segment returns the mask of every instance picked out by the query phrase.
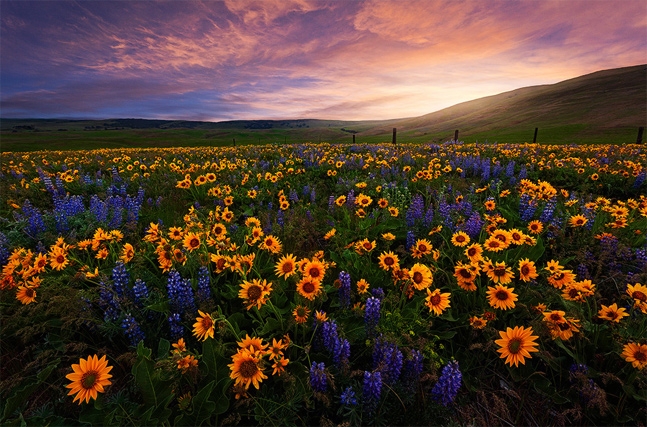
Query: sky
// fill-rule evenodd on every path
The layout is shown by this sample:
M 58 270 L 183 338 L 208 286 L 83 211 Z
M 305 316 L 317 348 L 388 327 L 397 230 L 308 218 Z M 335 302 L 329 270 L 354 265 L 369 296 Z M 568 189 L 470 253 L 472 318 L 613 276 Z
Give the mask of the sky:
M 274 119 L 382 120 L 424 115 L 458 103 L 527 86 L 550 84 L 600 70 L 647 63 L 647 2 L 640 0 L 531 0 L 500 1 L 486 0 L 402 0 L 322 1 L 318 0 L 128 1 L 0 1 L 0 118 L 64 118 L 77 119 L 136 118 L 208 121 Z

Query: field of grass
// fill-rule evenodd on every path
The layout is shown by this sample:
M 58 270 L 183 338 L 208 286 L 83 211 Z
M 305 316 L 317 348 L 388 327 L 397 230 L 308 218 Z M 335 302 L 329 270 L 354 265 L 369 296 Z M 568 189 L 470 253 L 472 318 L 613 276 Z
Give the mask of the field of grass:
M 640 425 L 647 418 L 647 168 L 645 146 L 626 144 L 553 145 L 516 143 L 291 144 L 281 129 L 263 130 L 268 141 L 253 141 L 261 131 L 233 129 L 238 146 L 164 147 L 182 141 L 213 141 L 220 129 L 67 130 L 48 143 L 70 151 L 3 152 L 0 167 L 0 324 L 0 425 L 500 425 Z M 582 133 L 586 128 L 554 129 L 555 134 Z M 102 148 L 124 144 L 142 148 Z

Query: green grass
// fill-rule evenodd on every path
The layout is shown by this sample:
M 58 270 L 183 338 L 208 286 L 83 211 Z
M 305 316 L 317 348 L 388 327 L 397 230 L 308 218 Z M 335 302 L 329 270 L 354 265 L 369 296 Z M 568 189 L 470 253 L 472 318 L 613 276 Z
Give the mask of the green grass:
M 130 147 L 221 146 L 258 144 L 285 143 L 352 142 L 353 135 L 348 130 L 355 131 L 356 143 L 376 143 L 392 141 L 392 128 L 397 128 L 397 143 L 440 143 L 453 139 L 455 130 L 459 129 L 459 140 L 466 142 L 485 141 L 507 143 L 532 142 L 535 127 L 539 128 L 537 142 L 547 144 L 588 144 L 593 143 L 616 144 L 635 143 L 639 127 L 647 127 L 647 65 L 634 66 L 597 72 L 551 85 L 528 87 L 463 103 L 420 117 L 382 121 L 296 120 L 271 121 L 267 120 L 216 122 L 199 122 L 132 119 L 76 120 L 2 119 L 0 135 L 0 151 L 70 150 Z M 34 130 L 14 129 L 15 126 L 33 126 Z M 106 128 L 110 130 L 83 130 L 92 126 Z

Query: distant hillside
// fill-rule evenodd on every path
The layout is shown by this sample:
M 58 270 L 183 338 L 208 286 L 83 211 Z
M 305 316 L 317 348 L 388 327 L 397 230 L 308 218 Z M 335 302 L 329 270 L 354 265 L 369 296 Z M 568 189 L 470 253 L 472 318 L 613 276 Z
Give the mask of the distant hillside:
M 647 64 L 636 66 L 600 71 L 554 84 L 528 87 L 470 101 L 419 117 L 376 121 L 352 121 L 305 119 L 283 120 L 244 120 L 215 122 L 126 118 L 98 120 L 24 119 L 1 119 L 0 151 L 28 151 L 42 149 L 51 150 L 115 147 L 211 146 L 241 144 L 324 142 L 350 142 L 354 136 L 356 141 L 369 143 L 391 141 L 392 129 L 397 128 L 397 142 L 443 142 L 453 138 L 455 129 L 459 129 L 459 140 L 467 142 L 481 141 L 521 143 L 532 141 L 535 128 L 539 128 L 538 143 L 635 143 L 639 126 L 647 127 Z M 642 140 L 647 140 L 647 132 Z
M 427 135 L 441 135 L 445 138 L 453 137 L 454 129 L 460 129 L 459 135 L 489 137 L 494 141 L 498 135 L 514 134 L 523 131 L 532 138 L 532 132 L 536 126 L 542 131 L 560 129 L 562 133 L 570 133 L 574 142 L 580 142 L 607 133 L 615 133 L 623 129 L 636 129 L 647 124 L 647 65 L 635 66 L 601 71 L 553 84 L 527 87 L 462 103 L 439 111 L 418 117 L 396 121 L 387 127 L 378 127 L 362 132 L 357 136 L 386 135 L 395 126 L 399 134 L 414 136 Z

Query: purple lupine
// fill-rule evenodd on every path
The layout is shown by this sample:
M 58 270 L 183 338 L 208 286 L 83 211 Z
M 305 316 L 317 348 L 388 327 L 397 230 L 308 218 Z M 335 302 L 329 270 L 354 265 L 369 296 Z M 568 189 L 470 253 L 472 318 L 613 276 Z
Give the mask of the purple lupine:
M 108 322 L 111 321 L 115 321 L 119 317 L 120 305 L 118 301 L 115 296 L 115 293 L 112 287 L 107 283 L 101 281 L 99 285 L 99 299 L 98 303 L 100 308 L 104 311 L 104 321 Z
M 9 250 L 9 243 L 8 239 L 4 233 L 0 232 L 0 267 L 3 267 L 7 262 L 10 255 Z
M 464 232 L 470 236 L 470 238 L 475 239 L 481 232 L 484 222 L 481 217 L 478 211 L 473 211 L 469 218 L 465 223 L 464 228 Z
M 406 389 L 413 391 L 420 378 L 420 376 L 423 370 L 423 356 L 421 351 L 413 349 L 405 360 L 403 366 L 401 377 L 401 381 Z
M 130 342 L 131 346 L 137 346 L 139 342 L 145 339 L 145 336 L 139 325 L 133 316 L 129 313 L 122 322 L 121 326 Z
M 409 250 L 415 245 L 416 239 L 415 233 L 411 230 L 409 230 L 408 232 L 407 230 L 406 243 L 406 249 Z
M 405 216 L 406 223 L 408 227 L 413 227 L 417 220 L 424 218 L 424 201 L 420 193 L 413 196 Z
M 178 313 L 182 314 L 186 311 L 195 312 L 196 310 L 192 286 L 190 279 L 183 279 L 176 270 L 170 270 L 167 282 L 167 291 L 171 309 Z
M 325 366 L 324 362 L 317 363 L 313 361 L 311 366 L 310 371 L 309 383 L 314 392 L 325 393 L 327 390 L 327 378 L 325 370 Z
M 519 213 L 521 220 L 525 222 L 529 222 L 534 216 L 537 206 L 537 202 L 529 195 L 525 193 L 521 195 L 519 202 Z
M 130 277 L 126 268 L 125 264 L 121 261 L 117 261 L 112 271 L 112 275 L 113 285 L 115 291 L 118 297 L 122 298 L 128 296 L 129 290 L 128 286 L 130 282 Z
M 403 355 L 396 344 L 389 342 L 382 338 L 376 340 L 373 353 L 373 366 L 375 371 L 381 372 L 383 381 L 388 384 L 394 384 L 399 379 L 403 364 Z
M 357 405 L 357 401 L 355 393 L 351 385 L 343 391 L 340 397 L 340 400 L 343 406 L 353 406 Z
M 381 303 L 379 299 L 374 297 L 369 297 L 366 301 L 364 317 L 366 331 L 368 336 L 372 337 L 379 322 L 380 316 Z
M 547 223 L 551 221 L 553 219 L 554 213 L 556 206 L 557 203 L 555 198 L 551 198 L 551 199 L 547 201 L 545 205 L 539 220 L 543 223 Z
M 347 310 L 350 306 L 351 300 L 351 281 L 350 274 L 345 271 L 341 271 L 338 277 L 340 284 L 338 292 L 341 307 Z
M 140 279 L 136 279 L 133 288 L 134 299 L 137 304 L 141 307 L 145 299 L 147 299 L 149 295 L 149 291 L 145 282 Z
M 329 320 L 324 322 L 323 322 L 322 326 L 321 333 L 323 344 L 326 349 L 332 349 L 338 338 L 337 328 L 337 324 L 335 320 Z
M 381 373 L 378 371 L 374 372 L 364 371 L 363 392 L 363 396 L 364 408 L 367 413 L 371 414 L 374 412 L 381 397 L 382 381 Z
M 179 313 L 171 313 L 168 319 L 170 332 L 170 336 L 171 340 L 175 341 L 183 337 L 184 333 L 184 328 L 181 323 L 181 317 Z
M 199 302 L 203 302 L 208 300 L 211 298 L 210 275 L 208 267 L 204 266 L 201 266 L 198 271 L 198 282 L 196 296 Z
M 431 392 L 433 399 L 439 402 L 444 406 L 447 406 L 453 402 L 462 383 L 462 375 L 460 371 L 458 361 L 455 360 L 448 363 L 443 369 L 440 377 Z

